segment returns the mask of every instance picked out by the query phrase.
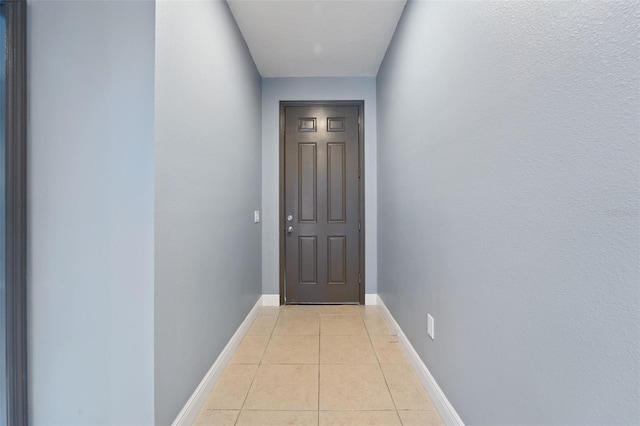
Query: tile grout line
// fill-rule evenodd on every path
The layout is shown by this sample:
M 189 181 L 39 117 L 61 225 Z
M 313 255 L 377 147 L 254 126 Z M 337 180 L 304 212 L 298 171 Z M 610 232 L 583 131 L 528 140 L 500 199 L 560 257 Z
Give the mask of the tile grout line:
M 371 339 L 371 335 L 369 331 L 368 327 L 366 327 L 366 321 L 365 326 L 371 344 L 374 350 L 374 353 L 378 362 L 378 366 L 386 385 L 395 410 L 395 413 L 401 426 L 403 424 L 402 420 L 399 415 L 398 409 L 387 379 L 385 375 L 381 365 L 380 360 Z M 385 321 L 386 324 L 386 318 Z
M 248 389 L 246 394 L 235 422 L 233 426 L 236 426 L 239 420 L 245 405 L 248 398 L 249 393 L 255 381 L 259 369 L 262 364 L 262 359 L 263 359 L 270 342 L 273 335 L 273 331 L 274 331 L 278 321 L 280 317 L 280 311 L 278 311 L 277 319 L 270 333 L 269 334 L 269 338 L 266 345 L 261 357 L 257 365 L 256 371 Z M 235 351 L 234 354 L 235 356 Z

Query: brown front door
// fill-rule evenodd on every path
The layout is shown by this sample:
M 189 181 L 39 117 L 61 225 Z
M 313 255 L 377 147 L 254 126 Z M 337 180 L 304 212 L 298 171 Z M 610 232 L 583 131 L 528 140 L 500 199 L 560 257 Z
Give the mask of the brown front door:
M 360 245 L 361 198 L 360 189 L 360 123 L 361 105 L 309 105 L 305 106 L 284 106 L 284 242 L 285 272 L 284 303 L 358 303 L 360 299 L 361 266 Z

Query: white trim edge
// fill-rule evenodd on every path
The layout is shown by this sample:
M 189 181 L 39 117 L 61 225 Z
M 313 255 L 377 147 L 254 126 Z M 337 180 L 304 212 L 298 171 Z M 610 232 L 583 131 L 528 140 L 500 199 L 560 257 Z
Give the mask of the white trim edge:
M 261 296 L 220 354 L 173 422 L 171 426 L 190 426 L 195 420 L 199 412 L 219 378 L 225 368 L 256 317 L 261 306 L 268 306 L 264 304 L 264 296 Z
M 378 299 L 379 299 L 377 294 L 365 294 L 365 305 L 377 305 L 378 303 Z
M 419 378 L 432 400 L 443 420 L 446 425 L 464 426 L 463 422 L 439 386 L 430 372 L 409 341 L 397 322 L 395 320 L 381 298 L 377 295 L 377 303 L 386 319 L 397 334 L 398 339 L 406 355 Z
M 279 294 L 263 294 L 262 297 L 262 306 L 280 306 L 280 298 Z

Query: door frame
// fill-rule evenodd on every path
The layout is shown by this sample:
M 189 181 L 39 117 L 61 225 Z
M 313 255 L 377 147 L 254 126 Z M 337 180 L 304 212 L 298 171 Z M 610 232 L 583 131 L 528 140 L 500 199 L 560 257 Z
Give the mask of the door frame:
M 365 268 L 365 181 L 364 144 L 364 100 L 356 100 L 352 101 L 280 101 L 280 110 L 279 114 L 280 126 L 279 159 L 279 262 L 279 291 L 280 305 L 285 305 L 285 270 L 286 266 L 285 247 L 285 143 L 285 108 L 295 106 L 303 107 L 322 106 L 357 106 L 359 131 L 358 143 L 359 183 L 359 221 L 360 225 L 359 240 L 359 266 L 360 270 L 359 301 L 361 305 L 365 305 L 365 287 L 366 283 Z
M 5 168 L 5 199 L 6 231 L 5 235 L 6 261 L 6 341 L 7 347 L 6 358 L 7 398 L 7 424 L 16 425 L 29 425 L 28 398 L 28 360 L 27 287 L 27 53 L 27 0 L 5 0 L 6 36 L 6 86 Z

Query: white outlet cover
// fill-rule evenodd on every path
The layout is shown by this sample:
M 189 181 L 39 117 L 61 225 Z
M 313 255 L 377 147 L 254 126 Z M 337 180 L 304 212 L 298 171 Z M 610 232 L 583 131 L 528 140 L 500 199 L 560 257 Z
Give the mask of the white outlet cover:
M 256 211 L 258 210 L 254 211 L 254 223 L 259 223 L 260 221 L 260 211 Z
M 427 332 L 431 339 L 434 339 L 434 318 L 429 314 L 427 314 Z

